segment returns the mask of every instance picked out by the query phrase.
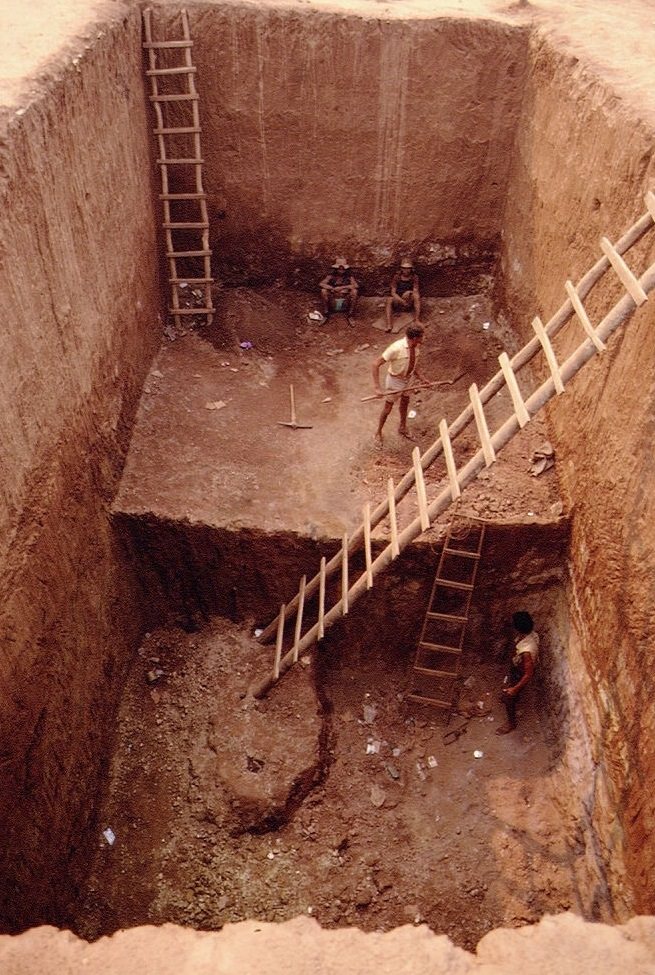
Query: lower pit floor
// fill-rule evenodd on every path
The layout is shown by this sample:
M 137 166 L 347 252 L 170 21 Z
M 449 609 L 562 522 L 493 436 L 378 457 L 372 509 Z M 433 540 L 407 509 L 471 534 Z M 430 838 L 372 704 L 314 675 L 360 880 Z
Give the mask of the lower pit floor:
M 136 925 L 172 922 L 210 931 L 244 918 L 277 922 L 308 913 L 326 927 L 356 926 L 365 930 L 387 930 L 409 923 L 423 923 L 470 949 L 493 927 L 519 926 L 568 909 L 584 914 L 584 894 L 578 891 L 575 865 L 583 848 L 572 795 L 566 816 L 562 797 L 572 792 L 562 773 L 539 678 L 521 705 L 517 732 L 502 737 L 494 733 L 505 717 L 498 697 L 503 667 L 480 652 L 467 655 L 459 712 L 449 719 L 407 703 L 411 651 L 385 653 L 383 631 L 369 642 L 333 641 L 308 668 L 296 668 L 262 703 L 240 699 L 249 679 L 270 665 L 270 648 L 255 649 L 241 627 L 216 619 L 196 634 L 166 628 L 151 633 L 135 658 L 121 710 L 110 783 L 98 825 L 98 849 L 87 891 L 74 926 L 87 939 Z M 109 827 L 117 837 L 111 846 L 101 832 Z

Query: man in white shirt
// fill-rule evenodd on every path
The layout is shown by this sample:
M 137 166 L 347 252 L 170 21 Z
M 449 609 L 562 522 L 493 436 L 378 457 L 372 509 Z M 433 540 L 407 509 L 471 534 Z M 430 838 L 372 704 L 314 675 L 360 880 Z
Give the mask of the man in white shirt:
M 520 611 L 513 614 L 512 619 L 513 626 L 516 634 L 509 672 L 505 678 L 502 693 L 502 699 L 505 706 L 507 717 L 507 723 L 497 729 L 496 734 L 503 735 L 512 732 L 516 727 L 516 713 L 518 698 L 522 689 L 532 678 L 534 674 L 539 652 L 539 635 L 535 632 L 532 616 L 526 611 Z
M 387 393 L 376 432 L 376 442 L 381 446 L 383 442 L 382 431 L 387 418 L 392 410 L 394 402 L 399 401 L 400 422 L 399 433 L 408 439 L 412 439 L 407 429 L 407 416 L 410 392 L 408 388 L 414 380 L 425 382 L 417 367 L 421 344 L 423 340 L 424 330 L 420 325 L 413 324 L 407 328 L 405 336 L 389 346 L 373 364 L 372 373 L 376 393 L 382 396 Z M 386 364 L 388 369 L 385 379 L 385 386 L 383 391 L 380 381 L 380 369 Z

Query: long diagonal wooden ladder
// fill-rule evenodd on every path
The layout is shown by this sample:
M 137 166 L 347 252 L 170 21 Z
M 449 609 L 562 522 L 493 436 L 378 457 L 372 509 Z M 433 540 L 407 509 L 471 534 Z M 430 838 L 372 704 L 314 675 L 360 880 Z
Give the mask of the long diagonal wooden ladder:
M 412 669 L 412 690 L 407 697 L 412 701 L 451 711 L 459 688 L 466 630 L 484 541 L 486 527 L 485 522 L 478 519 L 467 519 L 456 512 L 450 522 L 440 554 Z
M 151 86 L 150 100 L 155 113 L 156 125 L 153 130 L 158 142 L 161 189 L 160 198 L 163 208 L 163 226 L 171 292 L 170 314 L 180 328 L 182 316 L 204 317 L 209 325 L 213 317 L 211 262 L 212 252 L 209 245 L 209 222 L 202 174 L 203 166 L 198 92 L 195 83 L 196 68 L 192 59 L 192 42 L 186 9 L 181 11 L 182 37 L 174 40 L 153 40 L 151 10 L 146 8 L 143 12 L 144 36 L 143 48 L 147 51 L 149 68 L 145 71 Z M 181 184 L 186 189 L 171 193 L 171 184 L 176 188 Z M 183 269 L 196 269 L 196 274 L 184 274 Z M 171 166 L 174 171 L 174 181 L 168 176 Z M 184 62 L 170 64 L 181 55 Z
M 614 245 L 604 236 L 600 244 L 603 255 L 575 286 L 567 280 L 565 288 L 568 298 L 545 326 L 538 317 L 532 321 L 535 336 L 510 360 L 505 352 L 499 356 L 500 369 L 480 391 L 474 383 L 469 390 L 470 402 L 450 426 L 443 418 L 439 425 L 439 438 L 421 455 L 415 447 L 412 467 L 395 487 L 389 478 L 387 497 L 371 512 L 370 502 L 365 506 L 362 523 L 350 537 L 344 533 L 341 548 L 329 562 L 322 558 L 319 572 L 308 582 L 303 575 L 298 592 L 258 637 L 262 643 L 277 635 L 272 670 L 249 688 L 252 695 L 262 697 L 298 659 L 322 639 L 328 626 L 347 614 L 352 604 L 373 586 L 375 577 L 385 570 L 401 551 L 431 526 L 437 517 L 461 496 L 462 488 L 474 480 L 482 469 L 491 465 L 499 452 L 554 396 L 563 394 L 566 384 L 596 355 L 602 353 L 610 336 L 645 302 L 655 287 L 655 264 L 650 265 L 637 279 L 622 256 L 655 227 L 655 194 L 649 191 L 646 196 L 647 211 Z M 611 268 L 618 277 L 626 292 L 594 328 L 582 303 L 592 288 Z M 558 363 L 551 341 L 573 318 L 584 331 L 585 339 L 563 363 Z M 525 398 L 519 386 L 516 374 L 541 351 L 550 376 Z M 494 433 L 490 434 L 483 406 L 503 390 L 509 391 L 513 411 Z M 473 420 L 476 425 L 481 448 L 458 470 L 453 449 L 454 441 Z M 428 504 L 423 472 L 443 455 L 449 484 Z M 396 503 L 415 487 L 419 515 L 401 531 L 397 530 Z M 388 518 L 391 542 L 373 560 L 371 546 L 371 530 Z M 328 610 L 325 605 L 326 579 L 341 570 L 340 596 Z M 351 586 L 349 580 L 349 557 L 364 546 L 365 570 Z M 306 607 L 317 592 L 315 621 L 302 633 Z M 295 617 L 294 631 L 285 651 L 285 625 Z

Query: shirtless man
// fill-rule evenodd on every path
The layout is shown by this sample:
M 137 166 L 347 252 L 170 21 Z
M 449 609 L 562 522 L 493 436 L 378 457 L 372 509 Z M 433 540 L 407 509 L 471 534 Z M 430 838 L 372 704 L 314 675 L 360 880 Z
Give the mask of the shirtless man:
M 332 266 L 332 272 L 325 277 L 320 283 L 322 310 L 326 320 L 332 312 L 342 312 L 349 318 L 354 315 L 358 294 L 358 284 L 353 275 L 347 261 L 342 257 L 338 257 Z
M 405 392 L 415 379 L 421 382 L 427 382 L 418 370 L 417 364 L 424 333 L 423 326 L 414 324 L 407 327 L 405 336 L 390 345 L 373 363 L 372 374 L 376 392 L 381 395 L 387 394 L 380 416 L 375 440 L 380 447 L 383 443 L 382 431 L 387 418 L 392 410 L 394 402 L 399 401 L 400 423 L 398 433 L 411 440 L 407 427 L 407 416 L 410 392 Z M 383 391 L 380 381 L 380 370 L 383 365 L 387 365 L 388 369 L 385 379 L 385 387 Z
M 392 313 L 394 309 L 408 312 L 413 309 L 413 322 L 419 325 L 421 306 L 418 277 L 414 270 L 412 261 L 408 258 L 404 258 L 401 263 L 399 271 L 395 273 L 392 279 L 390 289 L 390 295 L 386 300 L 385 307 L 386 323 L 388 332 L 392 331 Z

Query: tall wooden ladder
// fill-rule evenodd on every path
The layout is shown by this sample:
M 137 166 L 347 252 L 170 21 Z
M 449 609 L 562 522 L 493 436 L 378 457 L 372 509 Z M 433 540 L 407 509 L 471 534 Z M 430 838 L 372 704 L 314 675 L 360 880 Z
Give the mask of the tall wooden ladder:
M 615 244 L 604 236 L 599 243 L 603 255 L 575 286 L 570 280 L 565 283 L 567 299 L 545 325 L 537 316 L 532 320 L 533 336 L 511 360 L 505 352 L 499 356 L 500 369 L 480 391 L 474 383 L 469 387 L 469 403 L 449 426 L 445 418 L 439 422 L 439 436 L 421 456 L 417 447 L 413 454 L 413 465 L 396 486 L 389 478 L 387 496 L 372 511 L 370 503 L 365 504 L 362 522 L 350 536 L 344 534 L 340 550 L 328 561 L 322 558 L 319 571 L 309 581 L 303 576 L 297 593 L 258 636 L 263 644 L 276 637 L 273 665 L 267 674 L 249 688 L 254 697 L 262 697 L 298 659 L 324 637 L 327 628 L 350 611 L 351 606 L 373 586 L 376 577 L 390 565 L 408 545 L 433 525 L 435 520 L 460 498 L 463 489 L 496 460 L 498 454 L 547 403 L 565 391 L 565 387 L 590 360 L 604 352 L 608 339 L 644 303 L 655 288 L 655 263 L 649 265 L 638 278 L 623 256 L 655 227 L 655 193 L 647 192 L 646 211 Z M 606 273 L 615 273 L 625 292 L 596 325 L 590 321 L 583 300 Z M 552 340 L 569 322 L 582 332 L 585 338 L 563 362 L 558 361 Z M 415 488 L 418 515 L 400 532 L 396 518 L 396 504 Z M 458 462 L 457 438 L 474 421 L 480 446 L 475 454 Z M 437 496 L 428 502 L 424 472 L 440 459 L 445 464 L 446 486 L 439 480 Z M 511 412 L 493 433 L 489 430 L 485 404 L 504 391 L 498 407 Z M 372 530 L 386 520 L 390 539 L 375 559 L 372 552 Z M 535 388 L 535 376 L 522 372 L 523 389 L 519 383 L 519 372 L 541 352 L 542 371 L 548 377 Z M 353 583 L 349 557 L 364 547 L 365 569 Z M 327 579 L 340 572 L 341 580 L 331 607 L 326 608 Z M 295 626 L 289 640 L 284 629 L 295 618 Z
M 168 265 L 171 300 L 169 311 L 180 329 L 183 315 L 204 318 L 209 325 L 213 317 L 211 262 L 212 252 L 209 245 L 209 226 L 206 197 L 203 186 L 199 97 L 195 83 L 196 68 L 192 60 L 192 42 L 186 9 L 181 11 L 182 37 L 174 40 L 153 40 L 151 10 L 146 8 L 143 12 L 144 36 L 143 48 L 147 51 L 149 68 L 145 71 L 151 86 L 150 100 L 155 114 L 156 124 L 153 130 L 158 142 L 161 191 L 159 196 L 163 206 L 163 227 Z
M 459 688 L 465 635 L 485 534 L 485 522 L 468 520 L 455 515 L 450 523 L 440 555 L 414 660 L 412 675 L 412 691 L 407 697 L 413 701 L 452 711 Z

